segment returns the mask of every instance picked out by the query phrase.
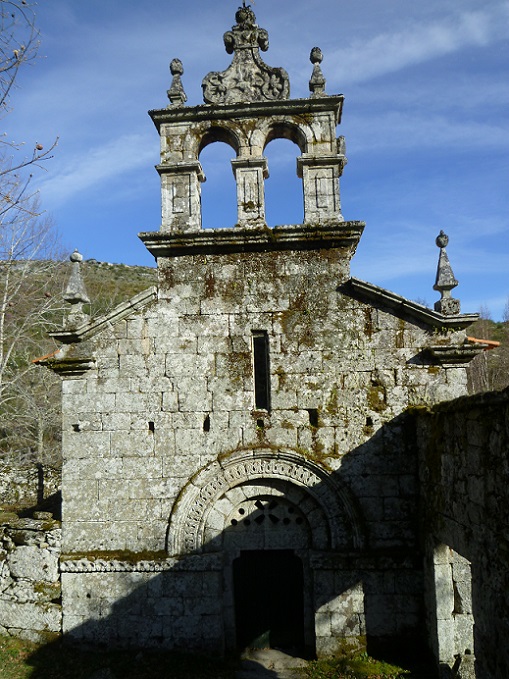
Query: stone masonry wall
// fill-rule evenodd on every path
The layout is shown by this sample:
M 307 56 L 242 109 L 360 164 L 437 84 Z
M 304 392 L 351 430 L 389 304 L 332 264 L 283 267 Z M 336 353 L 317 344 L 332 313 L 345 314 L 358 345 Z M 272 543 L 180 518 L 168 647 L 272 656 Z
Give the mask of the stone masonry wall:
M 342 250 L 243 252 L 183 256 L 160 262 L 159 301 L 108 328 L 79 347 L 81 357 L 94 357 L 96 366 L 83 375 L 63 380 L 63 510 L 65 525 L 63 550 L 67 560 L 152 560 L 181 554 L 169 551 L 175 526 L 169 524 L 183 493 L 200 471 L 242 452 L 250 456 L 263 449 L 267 463 L 286 450 L 302 461 L 311 461 L 333 477 L 356 509 L 345 518 L 345 535 L 358 534 L 370 558 L 363 573 L 352 556 L 349 575 L 332 579 L 315 573 L 321 596 L 311 603 L 321 622 L 316 631 L 323 648 L 342 633 L 363 636 L 364 615 L 355 608 L 356 621 L 344 611 L 358 605 L 361 580 L 367 604 L 366 635 L 381 637 L 421 636 L 422 574 L 418 553 L 418 475 L 415 437 L 400 417 L 407 407 L 458 396 L 466 391 L 466 373 L 464 365 L 439 366 L 422 357 L 425 349 L 438 341 L 458 341 L 450 337 L 442 338 L 427 326 L 353 298 L 342 286 L 349 279 L 348 262 Z M 116 624 L 125 624 L 101 603 L 97 587 L 86 600 L 80 599 L 78 571 L 63 582 L 64 631 L 82 639 L 94 633 L 86 619 L 102 620 L 114 639 L 123 637 Z M 255 408 L 252 341 L 254 332 L 266 333 L 269 347 L 271 409 Z M 108 570 L 111 591 L 123 591 L 126 604 L 137 601 L 133 578 Z M 213 613 L 196 609 L 194 623 L 185 625 L 191 643 Z M 191 616 L 190 609 L 179 613 L 162 629 L 163 641 L 168 644 L 182 624 L 182 615 Z M 266 494 L 275 484 L 269 479 L 255 494 Z M 171 570 L 162 580 L 170 584 L 180 576 Z M 388 556 L 392 571 L 389 579 L 383 570 Z M 221 650 L 225 642 L 218 633 L 215 648 Z M 347 539 L 342 549 L 354 549 Z M 104 577 L 99 572 L 92 578 L 98 582 Z
M 61 470 L 46 466 L 34 464 L 19 467 L 0 462 L 0 495 L 2 507 L 8 506 L 25 507 L 36 506 L 60 490 L 61 480 Z
M 421 474 L 424 526 L 427 536 L 428 562 L 427 592 L 429 621 L 434 651 L 443 668 L 459 663 L 466 649 L 475 653 L 476 679 L 502 679 L 509 676 L 509 652 L 507 646 L 509 635 L 509 521 L 508 517 L 509 495 L 509 389 L 502 392 L 493 392 L 438 405 L 418 418 L 419 439 L 421 444 Z
M 14 514 L 0 512 L 0 633 L 19 637 L 35 641 L 49 641 L 61 634 L 62 617 L 60 601 L 61 595 L 59 564 L 61 535 L 60 522 L 53 520 L 50 513 L 36 511 L 32 519 L 18 517 Z
M 89 353 L 97 355 L 97 368 L 81 378 L 63 381 L 63 474 L 66 551 L 110 550 L 151 551 L 165 550 L 169 514 L 178 495 L 191 476 L 220 456 L 239 449 L 261 446 L 289 446 L 330 469 L 348 473 L 352 490 L 365 506 L 374 547 L 407 544 L 400 525 L 391 525 L 391 514 L 400 516 L 391 503 L 402 502 L 399 483 L 411 486 L 415 468 L 413 460 L 399 458 L 397 421 L 384 436 L 382 429 L 408 407 L 450 398 L 466 392 L 466 373 L 463 366 L 442 368 L 421 361 L 418 354 L 436 339 L 430 331 L 359 302 L 337 291 L 347 272 L 340 254 L 333 251 L 320 253 L 290 252 L 186 257 L 161 270 L 162 282 L 158 305 L 117 325 L 91 342 Z M 266 331 L 270 342 L 271 412 L 255 410 L 251 343 L 253 331 Z M 363 469 L 369 448 L 380 459 L 376 469 Z M 408 466 L 407 479 L 389 479 L 391 469 L 402 475 Z M 390 455 L 383 457 L 386 446 L 393 447 Z M 360 476 L 369 472 L 370 485 Z

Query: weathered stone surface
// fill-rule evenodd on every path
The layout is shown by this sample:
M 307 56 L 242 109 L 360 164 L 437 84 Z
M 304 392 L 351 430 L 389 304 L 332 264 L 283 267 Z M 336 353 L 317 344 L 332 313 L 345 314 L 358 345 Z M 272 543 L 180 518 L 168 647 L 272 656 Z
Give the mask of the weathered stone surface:
M 0 497 L 3 506 L 36 506 L 42 499 L 46 499 L 60 490 L 61 477 L 60 470 L 45 466 L 30 465 L 21 467 L 16 467 L 0 462 Z
M 48 640 L 48 633 L 57 635 L 61 632 L 60 579 L 58 564 L 60 552 L 60 531 L 58 522 L 51 520 L 51 514 L 38 511 L 36 519 L 20 519 L 15 515 L 0 528 L 0 625 L 11 635 L 38 642 Z
M 21 546 L 12 553 L 8 555 L 7 560 L 12 577 L 36 580 L 40 580 L 48 582 L 56 582 L 58 578 L 58 557 L 46 550 L 42 550 L 36 547 Z
M 163 647 L 221 653 L 253 640 L 241 624 L 256 614 L 244 596 L 288 612 L 284 630 L 297 620 L 290 643 L 323 654 L 362 646 L 368 639 L 421 640 L 424 585 L 421 548 L 429 529 L 419 513 L 430 495 L 432 535 L 445 540 L 445 524 L 478 529 L 493 492 L 474 471 L 464 479 L 458 471 L 469 463 L 442 452 L 431 431 L 420 430 L 411 411 L 466 393 L 468 361 L 477 351 L 466 344 L 465 329 L 476 317 L 439 313 L 350 276 L 350 264 L 365 224 L 342 219 L 339 180 L 346 163 L 344 140 L 335 137 L 343 106 L 343 95 L 326 96 L 319 51 L 313 50 L 312 98 L 289 101 L 286 74 L 261 63 L 257 48 L 267 48 L 266 32 L 258 28 L 250 7 L 237 12 L 237 24 L 224 40 L 234 59 L 229 71 L 208 75 L 203 85 L 207 106 L 185 107 L 180 64 L 173 61 L 169 108 L 150 112 L 161 140 L 162 230 L 140 236 L 158 262 L 159 287 L 140 294 L 103 317 L 55 335 L 79 363 L 56 359 L 51 365 L 63 377 L 63 557 L 61 561 L 63 632 L 76 640 L 97 643 Z M 469 596 L 469 564 L 460 559 L 468 540 L 466 529 L 460 544 L 446 536 L 455 551 L 437 554 L 428 589 L 440 595 L 430 629 L 438 629 L 437 660 L 448 662 L 467 639 L 477 601 Z M 42 626 L 44 605 L 56 616 L 55 604 L 29 601 L 29 591 L 20 580 L 42 580 L 40 572 L 46 565 L 48 584 L 55 582 L 56 550 L 46 555 L 42 534 L 25 535 L 35 527 L 20 524 L 3 546 L 10 572 L 2 572 L 2 595 L 17 592 L 18 602 L 10 601 L 12 620 Z M 268 229 L 265 222 L 264 183 L 269 169 L 263 151 L 275 137 L 295 142 L 297 171 L 303 186 L 304 221 Z M 205 180 L 199 159 L 202 148 L 216 141 L 227 141 L 235 155 L 232 166 L 237 186 L 237 223 L 229 229 L 201 230 L 200 184 Z M 441 484 L 452 478 L 453 495 Z M 490 443 L 480 431 L 476 445 Z M 451 436 L 446 426 L 440 444 Z
M 507 630 L 499 623 L 507 617 L 507 593 L 509 585 L 506 565 L 508 545 L 507 516 L 501 508 L 507 506 L 507 452 L 509 432 L 505 425 L 509 416 L 509 390 L 501 393 L 488 394 L 455 401 L 434 408 L 432 412 L 419 418 L 418 436 L 421 452 L 420 475 L 423 495 L 426 499 L 423 521 L 426 528 L 429 557 L 426 584 L 428 615 L 431 630 L 438 629 L 437 633 L 430 635 L 437 661 L 450 668 L 456 665 L 457 676 L 474 676 L 474 662 L 479 676 L 493 679 L 507 675 L 509 671 L 509 656 L 506 650 L 505 637 Z

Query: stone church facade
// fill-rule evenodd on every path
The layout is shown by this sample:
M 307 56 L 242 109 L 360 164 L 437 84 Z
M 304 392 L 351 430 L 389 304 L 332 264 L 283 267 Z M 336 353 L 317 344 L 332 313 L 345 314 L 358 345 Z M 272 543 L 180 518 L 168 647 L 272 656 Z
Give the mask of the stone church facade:
M 365 224 L 341 216 L 339 180 L 346 163 L 344 139 L 335 135 L 342 113 L 343 95 L 326 95 L 320 50 L 313 48 L 309 99 L 290 99 L 287 72 L 266 65 L 259 54 L 268 48 L 267 32 L 257 26 L 250 7 L 238 9 L 235 26 L 223 37 L 233 63 L 224 73 L 210 73 L 203 81 L 205 105 L 188 108 L 182 81 L 182 64 L 174 59 L 168 108 L 149 112 L 161 138 L 162 225 L 159 231 L 139 234 L 158 264 L 158 284 L 98 319 L 88 319 L 81 309 L 87 299 L 76 253 L 66 298 L 72 304 L 65 329 L 55 335 L 63 347 L 48 363 L 63 379 L 63 497 L 62 592 L 63 632 L 76 640 L 224 653 L 253 643 L 306 650 L 319 656 L 368 643 L 417 643 L 425 636 L 423 547 L 417 433 L 404 414 L 467 393 L 467 364 L 481 348 L 468 342 L 465 330 L 477 317 L 462 313 L 450 292 L 456 284 L 446 253 L 447 236 L 437 238 L 440 254 L 436 286 L 442 297 L 433 311 L 350 275 L 350 265 Z M 269 170 L 263 148 L 276 137 L 293 140 L 304 199 L 304 223 L 266 227 L 263 183 Z M 201 226 L 200 184 L 205 180 L 199 159 L 202 149 L 219 140 L 232 148 L 238 212 L 236 226 L 208 231 Z M 465 616 L 462 645 L 471 644 L 472 620 Z

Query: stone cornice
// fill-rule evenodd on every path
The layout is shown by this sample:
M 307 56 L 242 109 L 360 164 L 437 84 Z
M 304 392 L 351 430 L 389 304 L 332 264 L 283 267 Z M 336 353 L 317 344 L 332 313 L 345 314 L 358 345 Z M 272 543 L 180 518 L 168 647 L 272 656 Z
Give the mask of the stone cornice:
M 363 300 L 373 301 L 388 308 L 400 316 L 417 321 L 434 328 L 450 330 L 460 330 L 469 326 L 479 318 L 478 314 L 461 314 L 454 316 L 446 316 L 385 289 L 352 277 L 341 290 Z M 468 345 L 471 349 L 473 345 Z
M 70 344 L 82 341 L 96 334 L 108 326 L 110 326 L 121 320 L 155 300 L 157 296 L 157 290 L 154 286 L 139 293 L 127 301 L 120 304 L 107 314 L 85 323 L 77 328 L 73 329 L 63 330 L 51 333 L 50 336 L 65 344 Z M 57 362 L 52 363 L 53 370 L 57 370 Z
M 334 111 L 336 119 L 336 124 L 340 124 L 344 96 L 340 94 L 316 98 L 312 98 L 268 101 L 260 101 L 236 104 L 210 105 L 201 105 L 193 107 L 170 107 L 163 109 L 155 109 L 148 112 L 159 132 L 162 124 L 181 122 L 196 122 L 214 120 L 229 120 L 237 118 L 270 117 L 281 115 L 286 117 Z
M 207 229 L 192 233 L 172 234 L 161 232 L 140 232 L 139 237 L 154 257 L 174 257 L 199 254 L 219 254 L 241 252 L 254 252 L 292 250 L 296 251 L 303 250 L 342 248 L 347 249 L 349 257 L 353 255 L 363 231 L 365 224 L 359 221 L 350 221 L 320 226 L 298 225 L 244 229 L 237 228 L 229 229 Z
M 201 555 L 188 555 L 184 558 L 180 557 L 170 557 L 153 559 L 149 558 L 134 558 L 127 560 L 120 558 L 97 557 L 93 555 L 74 558 L 63 555 L 60 562 L 60 571 L 64 573 L 88 573 L 95 572 L 99 573 L 112 572 L 157 572 L 186 570 L 199 572 L 203 571 L 220 570 L 222 566 L 222 555 L 210 553 Z
M 488 348 L 488 345 L 480 344 L 469 344 L 471 343 L 458 346 L 437 345 L 429 347 L 425 352 L 442 365 L 450 364 L 467 363 Z

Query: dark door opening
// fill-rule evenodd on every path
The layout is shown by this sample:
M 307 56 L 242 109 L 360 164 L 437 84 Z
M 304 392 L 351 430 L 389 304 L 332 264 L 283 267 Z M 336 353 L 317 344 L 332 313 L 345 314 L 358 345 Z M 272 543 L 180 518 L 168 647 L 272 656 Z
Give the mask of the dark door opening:
M 287 652 L 298 651 L 304 648 L 304 582 L 302 561 L 290 550 L 269 550 L 265 551 L 242 551 L 240 557 L 233 561 L 233 572 L 237 646 L 241 649 L 248 647 L 267 647 L 283 649 Z

